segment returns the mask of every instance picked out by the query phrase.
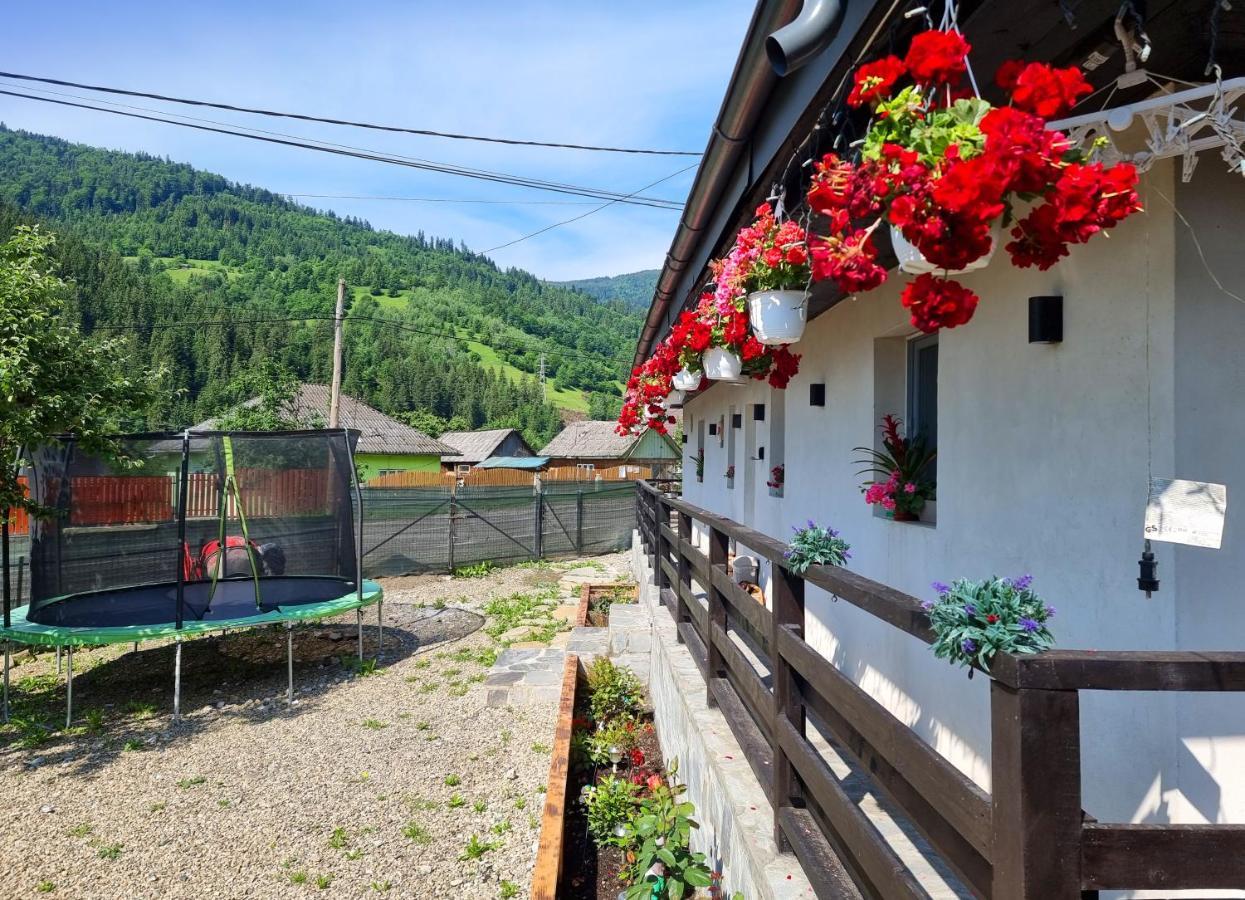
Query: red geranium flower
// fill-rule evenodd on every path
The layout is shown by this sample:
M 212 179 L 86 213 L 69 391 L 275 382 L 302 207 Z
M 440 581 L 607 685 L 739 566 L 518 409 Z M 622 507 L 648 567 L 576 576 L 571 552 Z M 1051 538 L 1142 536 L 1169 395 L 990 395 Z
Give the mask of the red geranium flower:
M 846 101 L 849 106 L 857 107 L 886 98 L 890 93 L 896 81 L 906 73 L 904 62 L 891 54 L 875 61 L 862 65 L 857 71 L 853 88 Z
M 1013 102 L 1017 107 L 1046 119 L 1058 116 L 1071 110 L 1082 96 L 1092 93 L 1092 87 L 1085 79 L 1079 68 L 1073 67 L 1057 69 L 1043 63 L 1034 62 L 1026 65 L 1016 73 L 1014 83 L 1010 90 Z
M 629 757 L 630 766 L 637 767 L 642 766 L 645 761 L 645 757 L 642 751 L 637 748 L 631 750 Z
M 966 323 L 971 319 L 979 300 L 976 294 L 956 282 L 927 273 L 919 276 L 905 288 L 901 296 L 902 305 L 910 311 L 911 323 L 925 333 L 932 333 L 942 328 L 952 328 Z
M 923 85 L 938 85 L 955 83 L 966 73 L 966 57 L 972 46 L 958 32 L 950 31 L 931 30 L 918 34 L 913 38 L 904 61 L 914 80 Z

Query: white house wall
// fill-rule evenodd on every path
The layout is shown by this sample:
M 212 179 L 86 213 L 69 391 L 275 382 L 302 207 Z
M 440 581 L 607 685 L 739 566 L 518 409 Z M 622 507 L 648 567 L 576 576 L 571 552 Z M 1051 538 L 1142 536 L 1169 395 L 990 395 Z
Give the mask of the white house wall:
M 936 524 L 897 523 L 874 515 L 859 492 L 855 446 L 873 445 L 881 413 L 903 414 L 903 341 L 913 332 L 897 299 L 904 279 L 895 272 L 883 288 L 840 304 L 813 322 L 796 350 L 804 359 L 786 394 L 785 497 L 773 498 L 764 484 L 775 459 L 743 459 L 744 429 L 737 432 L 735 489 L 726 488 L 726 447 L 705 431 L 705 481 L 692 479 L 697 429 L 689 429 L 684 495 L 694 504 L 742 520 L 745 484 L 754 486 L 752 526 L 786 541 L 792 525 L 811 518 L 841 529 L 852 546 L 852 570 L 930 600 L 930 581 L 1032 573 L 1039 593 L 1059 610 L 1052 626 L 1060 647 L 1110 649 L 1241 649 L 1245 633 L 1238 588 L 1245 580 L 1245 535 L 1229 526 L 1223 551 L 1158 549 L 1163 587 L 1150 601 L 1136 587 L 1148 474 L 1227 482 L 1229 498 L 1245 495 L 1241 448 L 1245 446 L 1245 307 L 1214 290 L 1161 192 L 1197 216 L 1208 259 L 1243 294 L 1245 263 L 1234 212 L 1242 209 L 1245 185 L 1215 171 L 1222 165 L 1209 153 L 1191 185 L 1176 186 L 1171 164 L 1161 162 L 1142 182 L 1146 212 L 1080 248 L 1048 272 L 1015 269 L 1001 252 L 990 267 L 963 280 L 983 297 L 972 323 L 939 336 L 939 491 Z M 1227 695 L 1085 693 L 1081 693 L 1085 809 L 1103 821 L 1245 821 L 1245 707 Z M 807 599 L 809 640 L 981 786 L 989 789 L 989 684 L 932 657 L 928 646 L 811 587 Z M 750 418 L 752 403 L 771 403 L 769 386 L 754 381 L 744 386 L 716 385 L 685 406 L 693 422 L 730 422 L 730 407 Z M 1052 346 L 1027 343 L 1027 297 L 1046 293 L 1064 296 L 1064 342 Z M 809 406 L 809 384 L 826 384 L 826 406 Z M 757 425 L 757 443 L 768 443 L 769 415 Z

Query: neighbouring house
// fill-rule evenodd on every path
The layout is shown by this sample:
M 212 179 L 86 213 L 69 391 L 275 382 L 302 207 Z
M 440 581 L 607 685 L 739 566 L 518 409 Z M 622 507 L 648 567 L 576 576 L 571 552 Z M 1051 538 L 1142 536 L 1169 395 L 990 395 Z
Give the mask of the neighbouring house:
M 474 466 L 492 457 L 530 457 L 535 454 L 517 429 L 503 428 L 469 431 L 447 431 L 437 439 L 450 447 L 456 452 L 442 457 L 441 464 L 444 470 L 464 475 Z
M 364 482 L 379 476 L 406 472 L 439 472 L 443 455 L 455 452 L 453 448 L 385 414 L 356 398 L 344 394 L 340 396 L 339 427 L 358 430 L 360 435 L 355 452 L 356 465 Z M 300 386 L 289 411 L 291 417 L 303 421 L 327 421 L 330 398 L 329 385 L 304 383 Z M 213 430 L 216 419 L 209 419 L 195 426 L 193 430 Z M 258 398 L 246 402 L 258 404 Z
M 873 237 L 889 278 L 873 290 L 846 294 L 829 279 L 812 284 L 804 333 L 790 348 L 800 365 L 784 391 L 758 380 L 709 384 L 685 397 L 682 500 L 784 543 L 808 519 L 837 528 L 851 545 L 850 572 L 926 602 L 937 599 L 930 583 L 1032 574 L 1034 589 L 1059 612 L 1050 622 L 1058 650 L 1139 651 L 1113 681 L 1079 693 L 1079 795 L 1084 809 L 1102 823 L 1245 823 L 1245 695 L 1241 694 L 1244 639 L 1245 528 L 1230 501 L 1220 548 L 1144 540 L 1152 477 L 1225 485 L 1227 498 L 1245 498 L 1245 362 L 1245 259 L 1239 237 L 1245 202 L 1245 125 L 1233 106 L 1245 90 L 1245 33 L 1221 4 L 1184 0 L 1147 4 L 1084 4 L 987 0 L 959 5 L 979 89 L 996 106 L 1009 102 L 993 76 L 1002 61 L 1020 58 L 1083 70 L 1096 95 L 1051 125 L 1086 150 L 1098 142 L 1105 160 L 1136 163 L 1142 211 L 1087 241 L 1046 270 L 1014 266 L 1000 245 L 988 266 L 955 279 L 981 297 L 971 322 L 924 334 L 899 301 L 905 283 L 884 222 Z M 759 2 L 663 270 L 635 355 L 641 365 L 714 281 L 708 262 L 726 254 L 759 205 L 785 192 L 787 211 L 802 218 L 814 162 L 833 149 L 848 157 L 864 136 L 871 110 L 843 104 L 855 67 L 892 53 L 901 58 L 926 19 L 890 2 L 806 3 L 826 14 L 798 16 L 799 50 L 786 57 L 776 32 L 797 17 L 797 2 Z M 802 636 L 851 683 L 985 792 L 1014 787 L 991 782 L 1000 732 L 998 704 L 1008 689 L 934 657 L 928 644 L 866 609 L 805 582 Z M 1157 830 L 1130 844 L 1117 828 L 1102 844 L 1069 843 L 1065 863 L 1077 884 L 1169 892 L 1174 887 L 1245 889 L 1245 867 L 1184 884 L 1198 855 L 1239 858 L 1245 847 L 1217 832 Z M 881 449 L 880 420 L 890 413 L 937 448 L 935 495 L 915 521 L 899 521 L 863 497 L 860 451 Z M 899 784 L 906 799 L 923 794 L 894 775 L 901 745 L 873 731 L 883 795 Z M 1203 652 L 1220 654 L 1216 686 L 1173 690 Z M 1138 588 L 1145 549 L 1157 557 L 1159 584 L 1151 595 Z M 760 555 L 760 582 L 773 609 L 776 564 Z M 569 429 L 541 452 L 563 459 L 576 435 Z M 1052 789 L 1066 760 L 1052 761 L 1034 796 Z M 1036 862 L 1024 855 L 1008 858 L 1009 876 Z M 1206 75 L 1209 58 L 1222 67 L 1222 85 Z M 1022 896 L 1070 897 L 1054 887 Z M 942 2 L 927 5 L 935 26 L 944 12 Z M 1069 842 L 1090 841 L 1074 822 Z M 732 541 L 733 553 L 754 554 L 744 543 Z M 1191 487 L 1219 501 L 1215 488 Z M 948 801 L 923 793 L 935 808 Z
M 580 420 L 568 423 L 538 454 L 548 458 L 550 468 L 566 469 L 575 468 L 586 478 L 593 478 L 598 470 L 611 470 L 617 472 L 621 467 L 634 468 L 633 477 L 664 476 L 677 466 L 681 457 L 680 449 L 669 436 L 650 431 L 638 436 L 618 435 L 614 421 Z

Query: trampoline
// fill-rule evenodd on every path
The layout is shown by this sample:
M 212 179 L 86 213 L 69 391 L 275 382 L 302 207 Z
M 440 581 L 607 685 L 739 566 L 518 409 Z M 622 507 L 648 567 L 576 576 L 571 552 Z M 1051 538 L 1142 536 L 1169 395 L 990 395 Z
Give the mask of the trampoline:
M 30 588 L 28 601 L 12 598 L 10 537 L 5 526 L 3 564 L 4 719 L 8 720 L 10 642 L 56 647 L 59 673 L 62 647 L 67 651 L 67 726 L 72 720 L 74 646 L 174 639 L 173 718 L 180 718 L 182 640 L 215 631 L 284 625 L 287 633 L 288 701 L 293 702 L 293 624 L 356 611 L 359 658 L 363 657 L 363 607 L 377 605 L 377 656 L 383 647 L 383 595 L 379 584 L 361 578 L 361 499 L 352 453 L 358 432 L 334 430 L 274 432 L 186 432 L 123 436 L 119 459 L 92 455 L 70 437 L 31 453 L 27 475 L 32 499 L 49 509 L 50 515 L 30 520 L 28 546 Z

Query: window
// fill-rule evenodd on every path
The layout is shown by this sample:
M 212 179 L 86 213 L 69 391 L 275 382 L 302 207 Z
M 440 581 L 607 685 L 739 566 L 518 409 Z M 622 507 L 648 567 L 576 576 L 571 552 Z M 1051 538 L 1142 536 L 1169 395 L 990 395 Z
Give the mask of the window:
M 457 464 L 455 467 L 456 476 L 463 477 L 469 473 L 472 467 L 470 464 Z
M 581 477 L 588 477 L 592 475 L 595 469 L 595 465 L 591 463 L 581 463 L 576 465 L 577 474 Z
M 378 470 L 378 476 L 383 476 L 400 474 L 404 470 L 398 469 L 391 469 L 382 469 Z
M 907 428 L 907 434 L 912 437 L 922 436 L 929 448 L 936 449 L 938 441 L 938 338 L 936 334 L 914 339 L 908 343 Z M 937 459 L 930 466 L 930 478 L 937 480 Z

